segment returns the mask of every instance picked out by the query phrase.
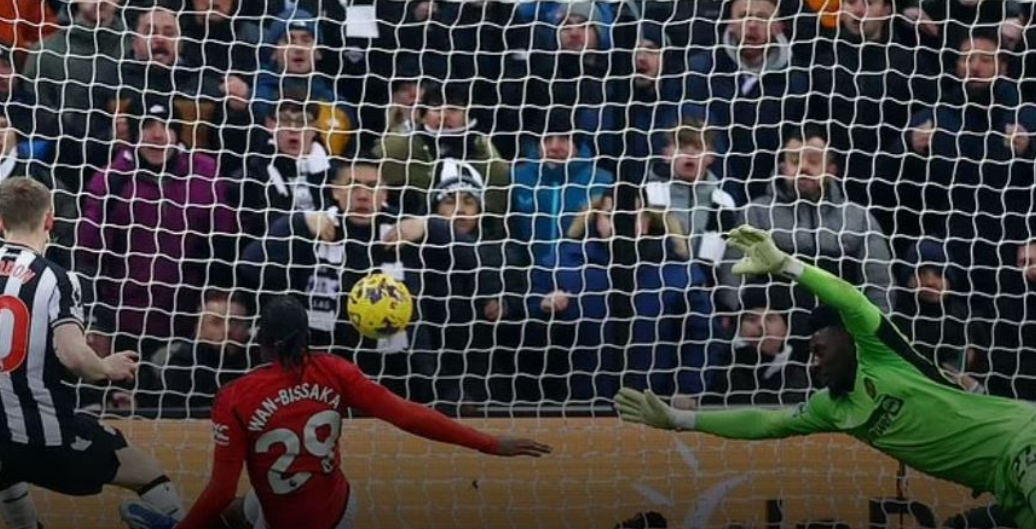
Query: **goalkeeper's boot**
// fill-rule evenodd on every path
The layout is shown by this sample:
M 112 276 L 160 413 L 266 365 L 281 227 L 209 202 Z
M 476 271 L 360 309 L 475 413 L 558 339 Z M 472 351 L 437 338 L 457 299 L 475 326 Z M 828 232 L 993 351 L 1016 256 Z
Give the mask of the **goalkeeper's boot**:
M 177 520 L 158 511 L 148 504 L 140 500 L 127 500 L 120 507 L 119 512 L 124 523 L 131 529 L 171 529 L 176 525 Z

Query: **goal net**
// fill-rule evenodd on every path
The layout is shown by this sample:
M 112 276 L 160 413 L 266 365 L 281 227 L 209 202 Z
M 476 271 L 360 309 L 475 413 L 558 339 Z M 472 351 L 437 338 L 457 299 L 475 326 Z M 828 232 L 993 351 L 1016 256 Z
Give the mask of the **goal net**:
M 611 527 L 642 512 L 641 528 L 666 517 L 669 527 L 928 526 L 990 501 L 901 467 L 852 439 L 828 436 L 771 443 L 738 443 L 695 435 L 671 436 L 619 424 L 610 403 L 619 386 L 649 389 L 679 404 L 794 406 L 824 385 L 810 367 L 809 344 L 816 298 L 780 279 L 742 280 L 730 271 L 739 254 L 725 243 L 724 232 L 744 222 L 772 231 L 777 244 L 859 285 L 929 359 L 968 390 L 1024 399 L 1036 399 L 1035 107 L 1028 49 L 1030 3 L 1009 1 L 788 0 L 571 2 L 281 0 L 188 0 L 158 3 L 81 0 L 0 9 L 0 179 L 24 173 L 54 188 L 57 219 L 48 255 L 81 277 L 91 343 L 101 354 L 128 349 L 142 352 L 141 374 L 132 386 L 76 386 L 82 408 L 118 420 L 134 442 L 154 450 L 191 502 L 205 482 L 210 446 L 204 421 L 217 389 L 260 363 L 252 329 L 259 307 L 271 296 L 290 292 L 307 306 L 314 346 L 344 356 L 395 392 L 490 428 L 546 438 L 559 450 L 538 463 L 499 462 L 423 444 L 363 419 L 348 423 L 346 469 L 360 494 L 364 527 Z M 404 280 L 415 297 L 414 322 L 403 332 L 380 339 L 363 338 L 349 323 L 345 304 L 352 284 L 376 270 Z M 116 499 L 69 500 L 48 495 L 39 500 L 49 528 L 111 523 Z

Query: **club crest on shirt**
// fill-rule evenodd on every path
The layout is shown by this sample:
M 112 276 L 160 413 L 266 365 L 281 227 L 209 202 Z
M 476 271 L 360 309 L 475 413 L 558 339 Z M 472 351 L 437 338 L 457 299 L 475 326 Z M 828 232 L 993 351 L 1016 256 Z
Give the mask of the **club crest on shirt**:
M 877 405 L 870 418 L 864 426 L 866 433 L 866 438 L 872 441 L 877 439 L 884 435 L 891 427 L 902 411 L 904 401 L 896 397 L 885 395 L 879 395 Z

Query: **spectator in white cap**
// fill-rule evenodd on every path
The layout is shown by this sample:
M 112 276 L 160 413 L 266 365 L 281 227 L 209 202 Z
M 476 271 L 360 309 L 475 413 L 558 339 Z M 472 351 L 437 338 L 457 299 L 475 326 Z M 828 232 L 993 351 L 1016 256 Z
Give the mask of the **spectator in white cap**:
M 386 235 L 386 242 L 397 245 L 408 270 L 416 270 L 419 277 L 408 280 L 418 301 L 418 314 L 414 328 L 414 365 L 418 372 L 437 375 L 439 387 L 412 387 L 411 391 L 442 401 L 480 400 L 486 397 L 483 374 L 488 365 L 488 356 L 468 350 L 489 350 L 493 344 L 491 327 L 480 328 L 477 322 L 495 322 L 501 319 L 519 317 L 522 303 L 519 296 L 507 293 L 521 291 L 509 283 L 511 276 L 502 272 L 510 261 L 507 243 L 484 236 L 483 226 L 487 219 L 483 217 L 484 179 L 474 165 L 448 157 L 434 166 L 438 186 L 429 194 L 429 215 L 405 219 Z M 457 383 L 462 373 L 472 378 L 464 383 Z

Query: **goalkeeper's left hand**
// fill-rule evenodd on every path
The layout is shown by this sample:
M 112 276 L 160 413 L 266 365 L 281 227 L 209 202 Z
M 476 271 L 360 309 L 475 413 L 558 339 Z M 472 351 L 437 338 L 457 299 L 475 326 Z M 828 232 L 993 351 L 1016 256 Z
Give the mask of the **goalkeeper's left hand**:
M 630 388 L 621 388 L 614 399 L 621 419 L 625 421 L 643 424 L 656 428 L 668 430 L 693 430 L 696 414 L 695 410 L 676 410 L 663 402 L 654 394 L 650 391 L 643 393 Z
M 744 252 L 745 256 L 733 266 L 732 270 L 735 274 L 744 275 L 787 273 L 793 273 L 796 269 L 801 270 L 802 264 L 796 259 L 778 248 L 768 232 L 746 224 L 733 229 L 729 236 L 729 243 Z

